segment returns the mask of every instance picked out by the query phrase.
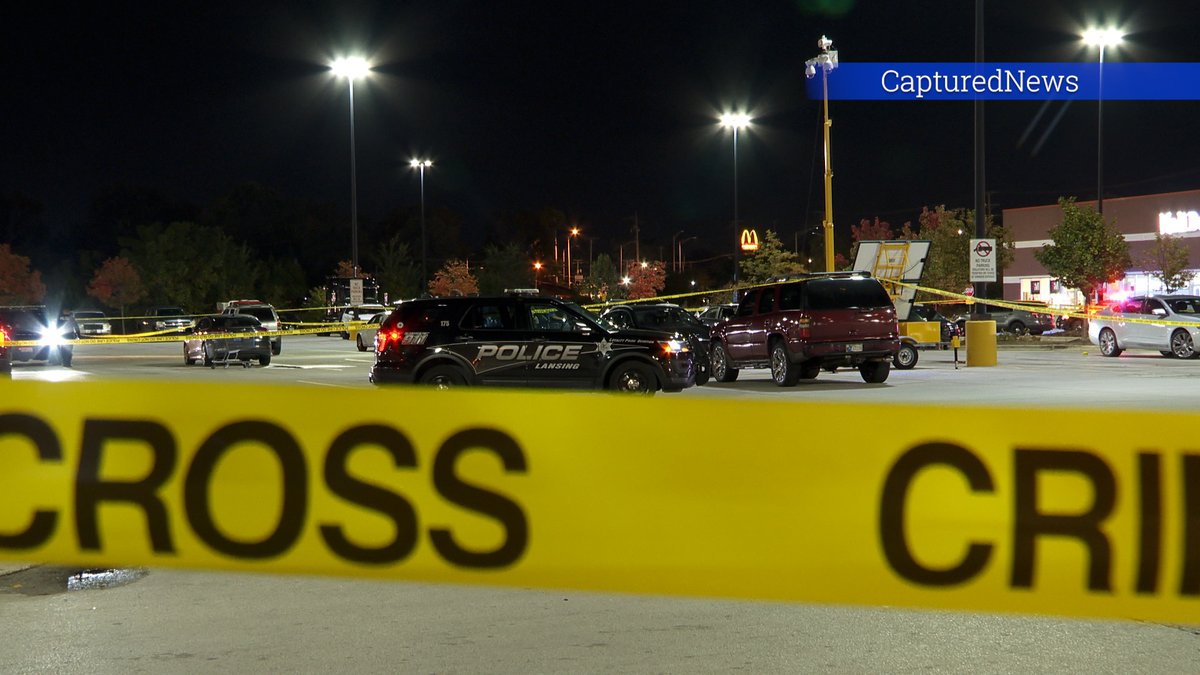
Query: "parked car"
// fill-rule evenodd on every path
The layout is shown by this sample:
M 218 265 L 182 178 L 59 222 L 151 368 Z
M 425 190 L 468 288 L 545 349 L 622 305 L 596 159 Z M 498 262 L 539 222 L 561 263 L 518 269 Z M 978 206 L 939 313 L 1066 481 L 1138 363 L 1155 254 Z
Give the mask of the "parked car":
M 711 327 L 717 323 L 733 316 L 736 312 L 738 306 L 737 303 L 724 303 L 710 306 L 697 314 L 697 318 L 706 325 Z
M 617 328 L 594 319 L 578 305 L 554 298 L 513 294 L 501 296 L 432 298 L 402 302 L 380 325 L 370 380 L 374 384 L 417 383 L 443 388 L 477 384 L 507 386 L 601 389 L 638 393 L 681 390 L 694 382 L 693 355 L 672 332 Z
M 185 333 L 192 329 L 195 322 L 182 308 L 172 306 L 150 307 L 139 321 L 139 328 L 143 332 Z
M 80 337 L 106 337 L 112 335 L 112 326 L 104 312 L 99 310 L 76 310 L 70 314 L 75 321 Z
M 259 300 L 248 299 L 250 300 L 234 300 L 222 304 L 222 313 L 229 314 L 235 314 L 250 315 L 258 318 L 264 330 L 271 332 L 278 332 L 281 328 L 279 316 L 273 305 Z M 282 336 L 276 335 L 271 338 L 271 350 L 273 355 L 280 355 L 282 346 Z
M 374 316 L 378 314 L 382 314 L 386 315 L 389 311 L 389 307 L 379 304 L 365 304 L 363 305 L 341 307 L 339 321 L 345 325 L 353 321 L 362 322 L 367 322 Z M 339 333 L 342 338 L 348 340 L 350 337 L 350 330 L 342 330 Z
M 1007 301 L 1005 303 L 1018 306 L 1016 308 L 976 303 L 970 311 L 955 318 L 955 322 L 965 334 L 965 324 L 975 314 L 982 315 L 983 320 L 995 321 L 997 333 L 1009 333 L 1015 335 L 1040 335 L 1047 331 L 1056 329 L 1056 321 L 1053 309 L 1042 303 L 1023 301 L 1019 302 Z
M 370 318 L 364 327 L 358 329 L 356 336 L 356 344 L 358 351 L 365 352 L 375 344 L 376 338 L 380 324 L 387 314 L 383 313 L 377 313 Z
M 67 317 L 51 320 L 44 305 L 0 307 L 0 328 L 5 334 L 5 358 L 11 369 L 11 362 L 45 361 L 52 365 L 71 366 L 73 358 L 73 346 L 69 341 L 79 338 L 74 322 Z M 38 344 L 16 346 L 8 343 L 30 341 Z
M 1089 341 L 1098 345 L 1103 356 L 1114 357 L 1131 348 L 1157 350 L 1164 356 L 1176 358 L 1194 358 L 1198 356 L 1197 347 L 1200 343 L 1200 296 L 1186 295 L 1149 295 L 1127 298 L 1097 312 L 1088 324 Z
M 695 385 L 704 385 L 709 379 L 709 367 L 708 360 L 710 337 L 710 328 L 681 306 L 671 303 L 637 303 L 611 306 L 603 310 L 599 317 L 619 328 L 633 328 L 659 330 L 677 333 L 686 340 L 692 352 L 696 367 Z
M 11 379 L 12 361 L 11 348 L 9 344 L 9 328 L 0 322 L 0 379 Z
M 256 359 L 262 367 L 270 364 L 272 354 L 269 334 L 263 328 L 260 321 L 252 315 L 228 314 L 200 317 L 188 339 L 184 340 L 184 363 L 189 366 L 201 360 L 205 366 L 214 367 L 218 363 L 236 361 L 247 367 Z
M 863 272 L 845 272 L 802 277 L 748 290 L 739 304 L 736 315 L 712 328 L 711 375 L 718 382 L 733 382 L 742 368 L 769 368 L 774 382 L 780 386 L 793 386 L 801 379 L 814 379 L 822 369 L 833 371 L 840 367 L 857 367 L 865 382 L 882 383 L 886 380 L 900 343 L 895 308 L 887 292 L 878 280 Z

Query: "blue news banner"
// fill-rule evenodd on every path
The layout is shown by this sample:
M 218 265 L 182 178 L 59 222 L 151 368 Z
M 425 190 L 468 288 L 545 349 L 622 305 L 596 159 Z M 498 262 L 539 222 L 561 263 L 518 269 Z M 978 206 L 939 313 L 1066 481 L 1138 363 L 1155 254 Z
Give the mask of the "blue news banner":
M 1200 100 L 1200 63 L 990 63 L 869 63 L 843 62 L 826 76 L 819 70 L 807 83 L 808 97 L 822 99 L 822 77 L 828 77 L 828 98 L 836 100 L 924 101 L 929 100 L 1046 100 L 1050 99 L 1109 100 Z

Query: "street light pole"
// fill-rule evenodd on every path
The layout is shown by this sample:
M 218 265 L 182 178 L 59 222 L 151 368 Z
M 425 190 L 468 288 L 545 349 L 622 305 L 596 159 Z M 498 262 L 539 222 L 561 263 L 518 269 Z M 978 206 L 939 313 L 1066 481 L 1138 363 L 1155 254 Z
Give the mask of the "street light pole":
M 739 130 L 747 127 L 752 120 L 748 114 L 740 113 L 727 113 L 720 116 L 721 127 L 732 129 L 733 139 L 733 240 L 734 245 L 733 268 L 733 300 L 738 300 L 739 265 L 740 261 L 740 225 L 738 203 L 738 140 Z
M 828 74 L 838 67 L 838 51 L 831 49 L 832 41 L 823 35 L 817 42 L 821 53 L 805 62 L 807 79 L 815 76 L 818 66 L 822 71 L 823 111 L 824 160 L 825 219 L 823 223 L 825 236 L 825 266 L 827 272 L 834 272 L 834 251 L 832 197 L 832 178 L 830 152 L 830 141 L 831 120 L 829 115 Z
M 1103 68 L 1105 48 L 1109 46 L 1115 46 L 1120 43 L 1123 36 L 1120 30 L 1114 28 L 1104 29 L 1093 28 L 1085 31 L 1083 38 L 1086 44 L 1099 47 L 1098 74 L 1097 110 L 1097 212 L 1103 214 L 1103 131 L 1102 102 Z
M 421 240 L 421 284 L 428 284 L 427 267 L 427 243 L 425 213 L 424 186 L 424 177 L 426 168 L 433 166 L 431 160 L 414 159 L 410 160 L 410 167 L 419 170 L 420 178 L 420 218 Z
M 365 76 L 370 70 L 369 64 L 362 57 L 349 57 L 335 60 L 330 67 L 334 75 L 340 77 L 346 77 L 348 82 L 350 127 L 352 219 L 352 273 L 356 278 L 359 272 L 356 175 L 356 152 L 354 114 L 354 79 Z

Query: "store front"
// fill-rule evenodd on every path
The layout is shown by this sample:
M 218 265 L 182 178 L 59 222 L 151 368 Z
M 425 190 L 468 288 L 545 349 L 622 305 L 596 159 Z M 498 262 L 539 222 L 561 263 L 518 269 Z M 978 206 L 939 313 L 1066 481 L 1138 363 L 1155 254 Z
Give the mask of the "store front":
M 1105 297 L 1121 292 L 1134 294 L 1164 292 L 1161 282 L 1152 275 L 1157 271 L 1148 260 L 1157 233 L 1168 234 L 1180 238 L 1187 247 L 1194 271 L 1200 272 L 1200 189 L 1142 196 L 1105 199 L 1104 218 L 1114 223 L 1129 244 L 1132 263 L 1124 279 L 1107 285 L 1103 292 Z M 1052 205 L 1003 210 L 1003 223 L 1012 235 L 1015 245 L 1014 260 L 1003 272 L 1004 299 L 1041 301 L 1054 306 L 1075 306 L 1083 303 L 1083 296 L 1075 289 L 1067 288 L 1051 277 L 1033 255 L 1044 246 L 1051 244 L 1048 232 L 1062 221 L 1061 207 Z M 1175 292 L 1200 295 L 1200 277 L 1193 279 L 1190 287 Z M 1082 207 L 1095 208 L 1095 202 L 1077 202 Z

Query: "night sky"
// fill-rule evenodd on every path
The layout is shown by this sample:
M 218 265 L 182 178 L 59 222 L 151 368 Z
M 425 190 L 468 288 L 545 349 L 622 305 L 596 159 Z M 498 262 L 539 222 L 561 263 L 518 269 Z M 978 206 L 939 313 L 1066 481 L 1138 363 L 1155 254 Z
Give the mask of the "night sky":
M 407 161 L 416 154 L 435 160 L 426 178 L 426 203 L 461 211 L 471 232 L 483 233 L 495 211 L 555 207 L 569 214 L 604 249 L 628 240 L 636 212 L 645 245 L 666 245 L 678 230 L 703 237 L 696 245 L 726 251 L 733 198 L 731 137 L 714 123 L 722 109 L 750 108 L 757 125 L 739 136 L 739 215 L 749 225 L 775 228 L 789 245 L 796 231 L 821 222 L 820 103 L 805 97 L 804 60 L 817 55 L 816 38 L 827 33 L 843 61 L 973 61 L 973 2 L 856 2 L 852 0 L 630 1 L 240 2 L 215 1 L 175 3 L 25 3 L 7 8 L 0 29 L 4 82 L 0 192 L 25 195 L 43 204 L 46 228 L 84 225 L 96 190 L 118 183 L 152 186 L 176 198 L 202 204 L 241 183 L 256 181 L 288 195 L 351 209 L 347 84 L 328 75 L 331 58 L 359 51 L 370 58 L 376 72 L 355 87 L 359 222 L 419 201 L 418 182 Z M 845 237 L 852 222 L 879 215 L 897 225 L 915 218 L 923 205 L 972 205 L 972 105 L 953 102 L 833 102 L 832 106 L 835 222 Z M 1128 42 L 1105 60 L 1200 61 L 1200 10 L 1176 1 L 1112 2 L 993 0 L 985 7 L 987 61 L 1094 61 L 1076 33 L 1100 21 L 1125 26 Z M 996 209 L 1054 202 L 1060 194 L 1095 199 L 1096 103 L 1054 104 L 1039 116 L 1040 103 L 991 103 L 987 111 L 988 185 Z M 1106 197 L 1200 187 L 1200 102 L 1108 102 L 1104 105 Z

